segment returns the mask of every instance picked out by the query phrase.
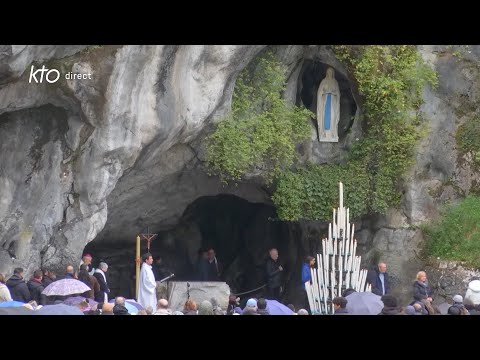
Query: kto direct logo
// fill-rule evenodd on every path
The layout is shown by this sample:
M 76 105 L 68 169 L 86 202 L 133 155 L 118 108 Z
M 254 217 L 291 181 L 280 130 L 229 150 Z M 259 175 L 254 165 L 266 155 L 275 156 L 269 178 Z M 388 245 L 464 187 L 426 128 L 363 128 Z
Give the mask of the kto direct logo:
M 60 73 L 58 70 L 45 68 L 45 65 L 42 66 L 42 68 L 38 69 L 34 72 L 34 67 L 32 64 L 31 68 L 29 80 L 29 83 L 32 83 L 32 79 L 33 79 L 35 83 L 42 83 L 45 75 L 45 80 L 49 83 L 55 83 L 60 77 Z M 40 79 L 37 78 L 37 75 L 39 75 Z

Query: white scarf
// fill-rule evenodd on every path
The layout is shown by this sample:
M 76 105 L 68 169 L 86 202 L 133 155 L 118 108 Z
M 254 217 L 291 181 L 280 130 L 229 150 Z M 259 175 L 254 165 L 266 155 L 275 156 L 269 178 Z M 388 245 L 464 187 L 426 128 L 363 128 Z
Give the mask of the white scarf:
M 100 269 L 97 269 L 96 268 L 95 273 L 99 273 L 103 276 L 104 280 L 107 285 L 107 289 L 108 287 L 108 285 L 106 279 L 105 273 Z M 104 303 L 108 303 L 108 296 L 106 292 L 104 292 Z
M 106 284 L 107 282 L 106 277 L 104 272 L 100 269 L 97 269 L 96 268 L 95 273 L 100 273 L 103 277 Z

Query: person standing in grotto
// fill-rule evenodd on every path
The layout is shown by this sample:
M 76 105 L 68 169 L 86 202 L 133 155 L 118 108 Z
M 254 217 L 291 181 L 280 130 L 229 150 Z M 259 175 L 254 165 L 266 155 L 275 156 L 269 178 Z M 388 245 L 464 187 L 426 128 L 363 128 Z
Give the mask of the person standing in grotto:
M 271 248 L 269 251 L 269 257 L 266 262 L 265 266 L 266 278 L 266 298 L 269 299 L 280 301 L 281 294 L 282 276 L 283 268 L 280 264 L 278 257 L 279 257 L 278 252 L 276 248 Z
M 154 274 L 152 268 L 153 258 L 150 253 L 145 253 L 142 257 L 143 262 L 140 274 L 139 281 L 138 297 L 137 301 L 145 308 L 150 306 L 154 309 L 157 304 L 156 289 L 156 283 Z

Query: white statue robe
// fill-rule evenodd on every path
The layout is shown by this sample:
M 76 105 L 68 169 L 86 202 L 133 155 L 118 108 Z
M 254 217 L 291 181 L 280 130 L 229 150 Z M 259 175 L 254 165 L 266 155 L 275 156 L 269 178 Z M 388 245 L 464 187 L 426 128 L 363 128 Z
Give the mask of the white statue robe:
M 317 118 L 319 134 L 319 141 L 324 142 L 338 142 L 338 125 L 340 117 L 340 92 L 338 83 L 334 77 L 334 72 L 333 68 L 329 68 L 325 77 L 320 84 L 317 94 Z
M 157 305 L 156 288 L 156 283 L 154 275 L 152 270 L 152 266 L 147 264 L 148 263 L 143 262 L 141 270 L 139 279 L 138 302 L 140 304 L 146 309 L 150 305 L 154 311 Z

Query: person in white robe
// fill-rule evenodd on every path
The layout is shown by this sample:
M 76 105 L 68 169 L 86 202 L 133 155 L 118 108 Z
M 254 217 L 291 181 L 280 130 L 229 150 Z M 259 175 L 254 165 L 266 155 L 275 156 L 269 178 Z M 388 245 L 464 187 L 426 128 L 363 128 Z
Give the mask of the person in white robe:
M 147 253 L 142 256 L 143 261 L 140 274 L 139 281 L 138 297 L 137 302 L 143 306 L 144 308 L 151 307 L 155 309 L 157 305 L 156 288 L 156 283 L 154 275 L 152 268 L 153 258 L 151 254 Z

